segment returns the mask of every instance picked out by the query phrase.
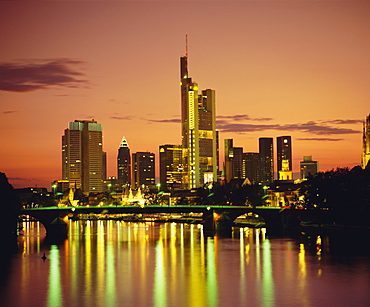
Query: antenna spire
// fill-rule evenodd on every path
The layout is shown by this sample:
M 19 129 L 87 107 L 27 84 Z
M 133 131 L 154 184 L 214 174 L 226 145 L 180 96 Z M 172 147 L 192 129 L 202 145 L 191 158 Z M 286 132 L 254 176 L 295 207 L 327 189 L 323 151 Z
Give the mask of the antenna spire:
M 186 57 L 188 57 L 188 33 L 186 33 Z

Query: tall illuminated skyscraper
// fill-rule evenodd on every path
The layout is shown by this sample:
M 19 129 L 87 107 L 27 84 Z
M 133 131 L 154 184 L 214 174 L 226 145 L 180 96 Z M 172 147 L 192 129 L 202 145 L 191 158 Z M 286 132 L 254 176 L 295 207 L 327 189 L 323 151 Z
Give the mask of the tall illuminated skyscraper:
M 217 158 L 215 108 L 215 91 L 210 89 L 203 90 L 200 95 L 198 92 L 198 84 L 193 82 L 188 73 L 188 53 L 186 50 L 186 55 L 180 58 L 181 98 L 182 134 L 182 140 L 184 163 L 184 172 L 183 183 L 190 189 L 199 187 L 208 182 L 217 180 Z
M 277 168 L 278 176 L 279 180 L 293 180 L 292 165 L 292 147 L 291 136 L 280 136 L 282 137 L 277 137 Z
M 130 149 L 127 141 L 125 137 L 123 137 L 118 150 L 117 161 L 117 166 L 118 180 L 121 185 L 131 184 L 131 160 Z
M 265 185 L 267 185 L 271 184 L 274 180 L 274 171 L 273 150 L 273 138 L 259 138 L 259 143 L 260 165 L 260 178 L 261 182 Z
M 363 141 L 362 156 L 361 165 L 364 170 L 366 166 L 368 166 L 370 159 L 370 114 L 369 114 L 363 124 Z
M 82 189 L 83 192 L 87 194 L 91 192 L 103 192 L 103 170 L 102 131 L 102 125 L 93 120 L 83 120 L 85 121 L 76 120 L 69 123 L 69 128 L 66 129 L 63 137 L 62 135 L 62 180 L 69 180 L 70 186 Z

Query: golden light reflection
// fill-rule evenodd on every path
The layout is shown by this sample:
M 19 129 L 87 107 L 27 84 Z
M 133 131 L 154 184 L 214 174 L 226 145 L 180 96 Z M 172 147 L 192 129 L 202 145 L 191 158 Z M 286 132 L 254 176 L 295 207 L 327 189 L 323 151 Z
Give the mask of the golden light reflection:
M 105 287 L 105 250 L 105 225 L 104 221 L 97 221 L 97 231 L 96 254 L 96 258 L 97 256 L 95 267 L 94 269 L 96 274 L 96 279 L 94 285 L 94 291 L 97 291 L 99 293 L 104 293 Z M 102 300 L 104 296 L 100 295 L 96 297 L 98 301 L 96 303 L 101 306 L 104 305 Z
M 264 242 L 263 247 L 263 284 L 262 282 L 263 288 L 263 306 L 268 306 L 266 307 L 275 306 L 275 296 L 273 272 L 272 262 L 271 255 L 271 246 L 270 242 L 267 238 Z
M 240 257 L 240 261 L 239 259 L 240 265 L 240 289 L 239 291 L 240 295 L 240 299 L 241 305 L 245 306 L 247 303 L 246 291 L 245 290 L 247 286 L 246 281 L 246 273 L 245 275 L 246 267 L 245 268 L 246 263 L 245 242 L 244 232 L 244 228 L 240 228 L 239 231 L 239 244 L 240 252 L 239 250 Z
M 91 307 L 92 303 L 93 295 L 92 295 L 94 290 L 93 286 L 92 275 L 93 270 L 92 265 L 92 231 L 92 223 L 94 222 L 87 220 L 84 229 L 84 236 L 85 250 L 84 257 L 85 255 L 84 272 L 85 279 L 84 282 L 84 295 L 86 299 L 86 305 Z
M 316 254 L 319 256 L 321 256 L 322 250 L 322 243 L 321 236 L 317 236 L 316 243 Z
M 154 281 L 153 298 L 154 306 L 163 307 L 167 305 L 166 286 L 166 282 L 165 261 L 164 250 L 163 239 L 161 235 L 156 244 L 155 251 L 155 264 Z M 161 231 L 162 235 L 164 233 Z

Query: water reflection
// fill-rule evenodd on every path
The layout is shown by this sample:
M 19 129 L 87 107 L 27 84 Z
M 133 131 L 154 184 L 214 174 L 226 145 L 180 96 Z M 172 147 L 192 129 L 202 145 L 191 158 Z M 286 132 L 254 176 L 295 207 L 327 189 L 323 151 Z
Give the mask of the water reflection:
M 234 228 L 232 238 L 204 237 L 201 225 L 137 223 L 127 223 L 119 221 L 69 221 L 69 238 L 60 245 L 47 245 L 43 243 L 45 231 L 37 222 L 27 223 L 24 228 L 24 235 L 20 239 L 21 252 L 13 261 L 12 273 L 3 292 L 5 306 L 182 306 L 280 306 L 284 305 L 319 306 L 323 303 L 340 306 L 343 301 L 350 298 L 353 305 L 361 306 L 370 305 L 370 294 L 359 289 L 370 289 L 370 263 L 368 258 L 351 265 L 329 263 L 321 246 L 317 237 L 309 244 L 288 238 L 267 238 L 265 229 Z M 41 258 L 44 251 L 48 257 L 44 262 Z M 350 293 L 357 293 L 354 298 Z
M 48 291 L 47 306 L 54 307 L 62 306 L 63 304 L 61 284 L 60 264 L 59 259 L 59 251 L 57 245 L 53 245 L 50 247 L 49 262 L 49 274 Z

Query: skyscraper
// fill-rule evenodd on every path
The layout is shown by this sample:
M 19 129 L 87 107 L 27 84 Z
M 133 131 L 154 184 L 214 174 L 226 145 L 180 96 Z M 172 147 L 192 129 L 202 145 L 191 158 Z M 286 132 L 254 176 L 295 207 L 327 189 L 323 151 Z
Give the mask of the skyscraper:
M 133 170 L 132 183 L 134 190 L 142 186 L 148 187 L 150 189 L 155 189 L 155 154 L 148 152 L 137 152 L 132 154 L 132 164 Z
M 161 188 L 165 190 L 168 189 L 172 190 L 173 189 L 180 189 L 184 188 L 182 184 L 182 179 L 184 170 L 182 160 L 182 145 L 159 145 L 160 161 L 160 180 Z
M 236 179 L 245 179 L 245 177 L 243 177 L 243 148 L 241 147 L 234 147 L 233 150 L 234 157 L 233 162 L 233 178 Z
M 259 138 L 259 143 L 260 165 L 260 171 L 261 169 L 260 178 L 261 182 L 265 185 L 267 185 L 271 184 L 274 180 L 274 171 L 273 150 L 273 138 L 269 138 L 263 137 L 265 138 Z
M 243 153 L 243 178 L 246 179 L 247 177 L 251 184 L 256 184 L 260 182 L 260 162 L 261 164 L 260 157 L 260 153 L 248 152 L 247 153 Z
M 130 149 L 127 141 L 125 137 L 123 137 L 118 150 L 117 161 L 117 168 L 118 180 L 121 185 L 131 184 L 131 160 Z
M 234 150 L 233 143 L 233 139 L 225 139 L 224 142 L 224 169 L 225 179 L 226 183 L 230 182 L 233 178 L 233 167 L 234 153 L 233 148 Z
M 370 158 L 370 114 L 369 114 L 363 124 L 363 137 L 362 156 L 361 165 L 364 170 L 366 166 L 368 166 Z
M 318 161 L 314 161 L 312 160 L 312 156 L 304 156 L 303 159 L 304 160 L 300 162 L 300 169 L 301 179 L 306 179 L 311 175 L 316 175 L 314 174 L 318 173 Z
M 93 120 L 83 120 L 85 121 L 76 120 L 69 123 L 69 128 L 66 129 L 63 137 L 62 135 L 62 180 L 69 180 L 71 186 L 82 189 L 83 193 L 98 192 L 103 191 L 103 170 L 102 131 L 102 125 Z
M 278 176 L 279 180 L 293 180 L 292 167 L 292 149 L 291 136 L 279 136 L 281 137 L 277 137 L 277 168 Z
M 216 140 L 215 117 L 215 91 L 210 89 L 202 91 L 201 95 L 198 94 L 198 84 L 193 82 L 188 73 L 188 53 L 186 50 L 186 55 L 180 58 L 181 99 L 182 142 L 184 162 L 184 172 L 183 181 L 186 186 L 190 189 L 199 187 L 206 183 L 204 177 L 210 178 L 209 173 L 212 173 L 212 181 L 217 181 L 217 157 Z

